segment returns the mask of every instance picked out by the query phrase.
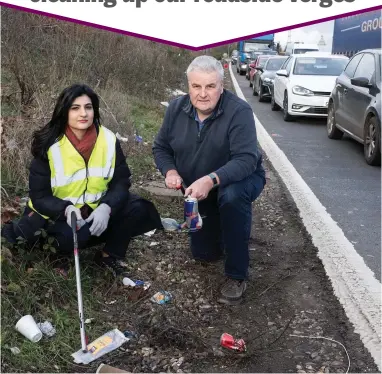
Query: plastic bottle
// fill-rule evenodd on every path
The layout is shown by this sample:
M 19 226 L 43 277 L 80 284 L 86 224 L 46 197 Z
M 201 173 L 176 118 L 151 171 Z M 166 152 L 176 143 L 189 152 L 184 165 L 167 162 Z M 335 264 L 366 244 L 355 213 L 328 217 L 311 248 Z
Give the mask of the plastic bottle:
M 168 231 L 176 231 L 180 229 L 180 226 L 176 220 L 171 218 L 161 218 L 162 224 L 165 230 Z

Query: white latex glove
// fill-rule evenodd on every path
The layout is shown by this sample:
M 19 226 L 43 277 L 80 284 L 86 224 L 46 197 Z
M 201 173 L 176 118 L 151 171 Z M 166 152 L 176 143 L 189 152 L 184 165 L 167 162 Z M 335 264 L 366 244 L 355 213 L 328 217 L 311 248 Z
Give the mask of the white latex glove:
M 85 221 L 89 223 L 89 222 L 93 221 L 93 223 L 89 229 L 91 234 L 92 235 L 96 236 L 100 236 L 106 229 L 108 225 L 108 222 L 110 218 L 111 208 L 106 204 L 101 204 L 95 209 Z
M 76 207 L 73 205 L 69 205 L 65 210 L 65 215 L 67 219 L 67 223 L 71 228 L 71 215 L 73 211 L 76 215 L 77 221 L 79 221 L 83 220 L 82 218 L 80 209 Z

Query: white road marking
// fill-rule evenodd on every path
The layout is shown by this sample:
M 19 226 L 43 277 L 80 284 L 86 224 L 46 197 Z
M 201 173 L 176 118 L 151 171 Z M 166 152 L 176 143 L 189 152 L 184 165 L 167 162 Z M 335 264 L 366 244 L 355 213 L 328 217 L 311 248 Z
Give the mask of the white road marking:
M 336 223 L 282 151 L 267 132 L 254 112 L 258 139 L 261 147 L 287 187 L 295 202 L 303 222 L 312 239 L 313 244 L 318 248 L 318 255 L 322 262 L 333 287 L 334 293 L 342 305 L 348 318 L 353 325 L 356 333 L 360 335 L 361 340 L 372 356 L 380 371 L 381 369 L 381 284 L 376 278 L 374 274 L 361 257 Z M 230 73 L 237 96 L 244 100 L 246 100 L 233 73 L 231 64 L 229 65 Z

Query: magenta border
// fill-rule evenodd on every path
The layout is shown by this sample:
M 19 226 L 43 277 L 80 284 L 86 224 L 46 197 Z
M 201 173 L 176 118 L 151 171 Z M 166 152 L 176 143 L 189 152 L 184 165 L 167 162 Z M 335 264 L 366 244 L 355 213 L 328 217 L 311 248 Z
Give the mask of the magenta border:
M 40 15 L 58 19 L 64 21 L 70 22 L 99 29 L 134 37 L 143 39 L 168 45 L 193 51 L 198 51 L 223 45 L 255 37 L 266 35 L 270 33 L 279 33 L 285 31 L 329 21 L 344 17 L 346 17 L 382 9 L 382 5 L 367 8 L 337 15 L 323 18 L 312 21 L 297 24 L 290 26 L 274 29 L 259 33 L 247 35 L 241 37 L 196 47 L 174 42 L 145 35 L 96 24 L 90 22 L 77 20 L 72 18 L 66 17 L 24 7 L 6 3 L 0 1 L 0 6 L 2 6 L 27 12 Z

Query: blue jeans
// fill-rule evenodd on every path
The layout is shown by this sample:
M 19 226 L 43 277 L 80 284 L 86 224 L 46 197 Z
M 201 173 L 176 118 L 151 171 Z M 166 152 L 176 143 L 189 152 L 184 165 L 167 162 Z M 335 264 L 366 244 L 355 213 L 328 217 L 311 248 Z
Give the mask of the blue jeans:
M 265 185 L 266 181 L 264 173 L 255 173 L 240 181 L 211 191 L 206 199 L 199 202 L 199 212 L 203 219 L 203 226 L 201 230 L 190 234 L 191 250 L 194 258 L 206 261 L 215 261 L 222 257 L 224 251 L 226 256 L 225 263 L 225 276 L 239 280 L 246 279 L 248 275 L 249 257 L 248 243 L 250 238 L 252 222 L 252 202 L 256 200 L 261 193 Z

